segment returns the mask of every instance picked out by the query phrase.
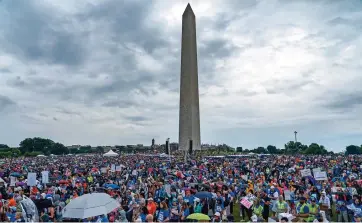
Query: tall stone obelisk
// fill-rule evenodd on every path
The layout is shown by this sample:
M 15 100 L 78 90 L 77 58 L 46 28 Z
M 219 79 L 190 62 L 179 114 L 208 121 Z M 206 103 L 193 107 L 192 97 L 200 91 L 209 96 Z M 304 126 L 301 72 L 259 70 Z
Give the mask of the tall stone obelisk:
M 190 142 L 192 142 L 192 150 L 201 150 L 200 135 L 200 121 L 199 102 L 198 79 L 197 49 L 196 36 L 196 28 L 195 15 L 189 3 L 182 16 L 182 35 L 181 58 L 180 99 L 179 122 L 179 150 L 188 150 L 190 147 Z

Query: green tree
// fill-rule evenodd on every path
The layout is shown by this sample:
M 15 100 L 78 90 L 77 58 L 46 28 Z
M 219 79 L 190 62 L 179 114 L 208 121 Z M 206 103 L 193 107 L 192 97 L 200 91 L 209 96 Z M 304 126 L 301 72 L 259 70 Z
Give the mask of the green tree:
M 253 150 L 255 151 L 252 152 L 260 154 L 268 153 L 268 150 L 263 147 L 259 147 Z
M 28 138 L 24 139 L 24 140 L 20 142 L 20 151 L 23 153 L 29 152 L 33 152 L 34 150 L 34 146 L 33 139 L 31 138 Z
M 0 144 L 0 149 L 8 149 L 10 147 L 8 145 L 4 144 Z
M 96 149 L 97 152 L 100 153 L 104 153 L 104 148 L 101 146 L 97 146 Z
M 236 152 L 243 152 L 243 148 L 241 147 L 237 147 L 236 150 Z
M 127 149 L 127 147 L 125 146 L 116 146 L 117 150 L 118 148 L 119 153 L 125 153 Z
M 310 144 L 308 148 L 302 153 L 307 154 L 311 154 L 324 155 L 328 153 L 328 152 L 323 145 L 318 145 L 317 143 L 314 143 Z
M 358 146 L 354 145 L 350 145 L 346 147 L 346 155 L 348 155 L 361 154 L 361 148 Z
M 267 151 L 271 154 L 278 154 L 279 152 L 279 151 L 276 147 L 272 145 L 268 145 L 266 149 L 267 149 Z
M 300 142 L 289 141 L 284 147 L 285 147 L 285 152 L 289 154 L 297 153 L 305 151 L 305 150 L 309 148 L 308 147 L 307 145 L 304 145 Z
M 85 146 L 81 146 L 78 151 L 78 152 L 83 154 L 84 153 L 91 153 L 92 151 L 91 146 L 89 145 Z
M 51 148 L 50 153 L 56 155 L 60 155 L 67 154 L 69 153 L 69 149 L 62 144 L 60 143 L 54 143 Z

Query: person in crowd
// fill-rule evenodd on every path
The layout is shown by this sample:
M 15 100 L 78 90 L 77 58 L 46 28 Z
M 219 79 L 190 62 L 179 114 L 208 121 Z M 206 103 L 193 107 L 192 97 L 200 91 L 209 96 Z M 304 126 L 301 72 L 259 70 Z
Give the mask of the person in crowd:
M 294 216 L 298 217 L 294 220 L 297 222 L 307 222 L 309 220 L 310 212 L 309 206 L 306 202 L 306 198 L 305 197 L 301 197 L 299 201 L 299 203 L 296 207 L 296 213 L 298 213 Z
M 160 209 L 158 213 L 157 220 L 159 222 L 168 222 L 170 220 L 170 216 L 169 209 L 166 202 L 164 201 L 163 200 L 160 204 Z
M 278 199 L 275 203 L 275 208 L 273 209 L 277 210 L 275 212 L 275 216 L 278 217 L 279 215 L 279 214 L 283 213 L 287 213 L 288 209 L 288 205 L 286 201 L 284 201 L 284 199 L 282 195 L 281 196 L 280 194 Z
M 212 220 L 212 222 L 222 222 L 221 214 L 218 212 L 216 212 L 213 217 Z
M 347 199 L 346 197 L 343 193 L 342 195 L 342 191 L 339 191 L 340 194 L 336 195 L 336 211 L 338 222 L 347 222 L 349 221 L 348 218 Z
M 153 222 L 154 217 L 152 216 L 154 215 L 148 214 L 146 217 L 146 222 Z
M 260 201 L 261 200 L 257 199 L 254 201 L 254 205 L 252 206 L 253 214 L 257 217 L 257 221 L 259 222 L 264 221 L 263 216 L 263 207 L 260 203 Z
M 323 191 L 321 195 L 321 197 L 319 201 L 320 207 L 321 210 L 325 211 L 326 218 L 327 218 L 329 222 L 331 219 L 331 205 L 330 198 L 326 195 L 326 191 Z
M 316 197 L 312 196 L 310 200 L 311 202 L 309 206 L 309 210 L 310 214 L 308 221 L 312 222 L 313 221 L 316 219 L 317 219 L 317 215 L 319 215 L 320 211 L 319 204 L 318 206 Z
M 153 217 L 155 215 L 157 207 L 153 199 L 154 198 L 148 198 L 147 208 L 149 215 L 150 213 Z

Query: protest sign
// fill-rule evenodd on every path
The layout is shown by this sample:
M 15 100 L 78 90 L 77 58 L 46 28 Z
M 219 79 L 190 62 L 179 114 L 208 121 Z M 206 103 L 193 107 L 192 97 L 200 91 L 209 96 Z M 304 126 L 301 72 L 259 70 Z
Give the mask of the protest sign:
M 115 172 L 116 171 L 116 167 L 115 164 L 111 164 L 111 172 Z
M 116 172 L 120 172 L 121 170 L 121 166 L 116 166 Z
M 314 168 L 313 170 L 313 174 L 314 176 L 317 172 L 321 172 L 321 168 Z
M 28 186 L 35 186 L 37 185 L 36 180 L 36 173 L 28 173 L 27 180 L 28 180 L 27 183 Z
M 310 169 L 304 169 L 300 171 L 302 172 L 301 173 L 302 177 L 312 176 L 311 171 Z
M 315 178 L 314 176 L 315 180 L 320 181 L 328 180 L 327 175 L 328 174 L 324 171 L 320 172 L 315 173 Z
M 249 208 L 253 205 L 252 204 L 248 199 L 244 198 L 241 200 L 241 204 L 247 208 L 247 209 L 251 209 Z
M 12 176 L 10 176 L 10 186 L 16 186 L 17 178 Z
M 44 184 L 49 183 L 49 171 L 42 171 L 42 183 Z

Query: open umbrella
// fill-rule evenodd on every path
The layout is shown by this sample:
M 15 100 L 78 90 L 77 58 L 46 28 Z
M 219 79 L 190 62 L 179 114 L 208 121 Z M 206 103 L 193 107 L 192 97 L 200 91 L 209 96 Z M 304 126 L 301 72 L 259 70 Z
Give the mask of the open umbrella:
M 118 189 L 120 188 L 118 185 L 114 184 L 104 184 L 103 187 L 105 188 Z
M 71 218 L 82 219 L 101 215 L 105 215 L 111 212 L 120 206 L 118 202 L 105 193 L 94 193 L 90 194 L 86 194 L 82 196 L 76 198 L 69 203 L 62 211 L 62 216 L 65 218 Z
M 20 177 L 21 175 L 21 174 L 17 172 L 14 172 L 9 175 L 15 177 Z
M 195 213 L 190 215 L 186 218 L 188 219 L 200 221 L 209 221 L 210 219 L 211 218 L 207 215 L 199 213 Z
M 195 197 L 202 199 L 208 198 L 212 198 L 212 193 L 208 192 L 197 192 L 195 195 Z

